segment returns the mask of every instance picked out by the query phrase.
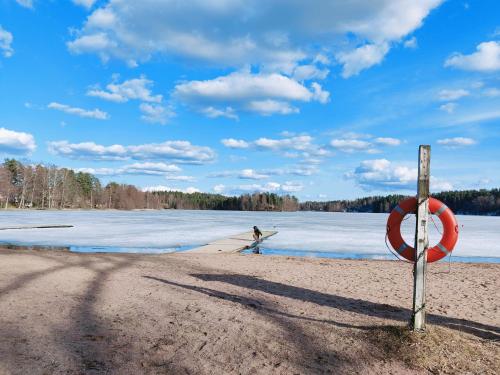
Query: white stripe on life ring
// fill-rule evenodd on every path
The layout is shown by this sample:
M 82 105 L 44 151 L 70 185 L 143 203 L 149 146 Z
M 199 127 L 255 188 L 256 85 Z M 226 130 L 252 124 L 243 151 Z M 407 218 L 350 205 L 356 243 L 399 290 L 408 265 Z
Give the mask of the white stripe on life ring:
M 404 210 L 398 205 L 393 209 L 395 210 L 399 213 L 404 216 L 406 214 Z
M 435 212 L 435 215 L 439 217 L 448 207 L 444 204 Z
M 448 255 L 450 252 L 440 243 L 438 243 L 437 246 L 445 255 Z
M 407 243 L 403 243 L 399 248 L 397 251 L 399 255 L 400 253 L 400 256 L 402 252 L 407 248 L 409 247 L 405 244 Z

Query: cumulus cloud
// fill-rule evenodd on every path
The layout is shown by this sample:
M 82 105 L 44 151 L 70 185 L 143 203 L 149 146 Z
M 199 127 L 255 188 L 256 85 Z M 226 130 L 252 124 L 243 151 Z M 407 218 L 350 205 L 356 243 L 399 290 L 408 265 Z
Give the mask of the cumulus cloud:
M 0 152 L 6 154 L 29 154 L 36 150 L 36 144 L 33 135 L 23 132 L 19 132 L 0 127 Z
M 142 113 L 141 119 L 147 122 L 160 124 L 165 125 L 168 121 L 170 119 L 175 116 L 175 112 L 169 107 L 159 104 L 141 103 L 139 107 Z
M 218 184 L 213 187 L 213 191 L 218 194 L 222 194 L 226 190 L 226 186 L 222 184 Z
M 366 141 L 355 139 L 333 139 L 330 143 L 331 146 L 336 149 L 344 152 L 367 151 L 372 148 L 372 144 Z
M 12 56 L 14 52 L 12 45 L 13 41 L 13 37 L 12 33 L 11 33 L 6 30 L 0 25 L 0 51 L 3 56 L 7 58 Z
M 297 113 L 298 109 L 291 105 L 292 102 L 304 102 L 317 101 L 325 104 L 329 99 L 329 93 L 322 89 L 321 85 L 313 81 L 309 89 L 303 84 L 291 78 L 279 73 L 265 73 L 253 74 L 247 71 L 236 72 L 210 80 L 198 81 L 189 81 L 176 85 L 173 96 L 182 102 L 197 109 L 209 117 L 225 117 L 237 119 L 236 111 L 255 112 L 264 115 Z
M 494 41 L 480 43 L 476 48 L 476 52 L 469 55 L 465 55 L 457 53 L 448 58 L 445 62 L 444 67 L 452 67 L 464 70 L 484 72 L 494 72 L 500 70 L 500 42 Z
M 389 50 L 389 46 L 388 43 L 382 43 L 380 44 L 367 44 L 347 52 L 341 52 L 336 55 L 337 60 L 342 64 L 343 64 L 342 77 L 347 78 L 358 74 L 363 70 L 375 65 L 380 64 Z
M 374 147 L 377 146 L 392 146 L 392 147 L 401 145 L 402 141 L 400 139 L 388 137 L 374 137 L 368 134 L 345 133 L 343 138 L 333 139 L 330 142 L 330 146 L 335 149 L 346 153 L 361 152 L 365 152 L 371 154 L 379 153 L 380 151 Z
M 463 137 L 457 137 L 453 138 L 447 138 L 438 140 L 437 143 L 441 145 L 445 146 L 449 148 L 455 148 L 465 146 L 470 146 L 474 145 L 478 142 L 477 141 L 471 138 Z
M 244 149 L 249 147 L 249 143 L 243 140 L 239 140 L 231 138 L 227 138 L 229 139 L 222 139 L 221 142 L 223 145 L 229 148 L 240 149 Z
M 147 0 L 140 1 L 122 0 L 104 3 L 91 13 L 73 40 L 68 43 L 68 48 L 74 53 L 96 53 L 103 59 L 115 58 L 130 62 L 147 60 L 156 54 L 206 62 L 220 66 L 240 67 L 248 64 L 265 66 L 292 72 L 299 62 L 308 59 L 319 63 L 318 55 L 322 56 L 321 63 L 328 63 L 328 57 L 318 53 L 345 45 L 345 39 L 352 41 L 353 46 L 340 54 L 338 58 L 344 66 L 344 76 L 352 75 L 381 61 L 392 43 L 398 43 L 422 25 L 423 21 L 432 10 L 441 4 L 442 0 L 409 1 L 405 0 L 381 0 L 362 2 L 312 0 L 307 2 L 293 1 L 285 5 L 279 0 L 270 0 L 263 6 L 260 0 L 212 1 L 187 0 L 182 2 Z
M 274 182 L 270 182 L 263 184 L 244 184 L 231 186 L 227 186 L 222 184 L 217 185 L 213 188 L 215 192 L 221 194 L 225 193 L 230 194 L 252 193 L 257 192 L 267 192 L 276 193 L 291 194 L 302 191 L 304 187 L 300 182 L 290 181 L 282 183 Z
M 88 90 L 87 95 L 100 98 L 111 101 L 118 102 L 126 102 L 129 100 L 139 100 L 145 102 L 160 103 L 162 100 L 162 95 L 153 95 L 151 89 L 153 85 L 153 81 L 149 80 L 144 76 L 138 78 L 127 80 L 121 83 L 113 82 L 107 85 L 105 90 L 101 89 L 98 85 L 95 85 Z
M 84 172 L 93 174 L 106 176 L 113 175 L 149 175 L 160 176 L 167 175 L 170 173 L 182 171 L 178 166 L 173 164 L 145 162 L 146 163 L 135 163 L 117 168 L 79 168 L 75 170 L 78 172 Z
M 365 190 L 383 190 L 387 191 L 402 190 L 416 190 L 418 172 L 417 168 L 410 168 L 406 166 L 395 164 L 386 159 L 364 160 L 353 172 L 346 173 L 346 177 L 356 180 L 354 181 Z M 431 191 L 450 190 L 454 187 L 449 182 L 431 177 Z
M 233 108 L 228 106 L 228 107 L 222 109 L 218 109 L 212 106 L 207 106 L 209 107 L 202 108 L 200 111 L 201 113 L 210 118 L 215 118 L 224 117 L 229 119 L 238 120 L 239 118 L 236 112 Z
M 285 157 L 294 158 L 302 157 L 308 159 L 326 157 L 332 153 L 320 145 L 313 143 L 313 138 L 308 135 L 292 135 L 290 136 L 277 139 L 262 137 L 254 141 L 250 141 L 231 139 L 224 139 L 220 141 L 227 147 L 235 149 L 246 149 L 251 148 L 260 151 L 270 151 L 278 153 Z
M 320 80 L 325 79 L 328 75 L 330 71 L 326 68 L 320 68 L 313 64 L 306 64 L 304 65 L 300 65 L 295 68 L 293 74 L 293 78 L 297 81 L 304 81 L 314 79 Z
M 189 141 L 168 141 L 161 143 L 157 143 L 125 146 L 116 144 L 109 146 L 98 145 L 93 142 L 73 143 L 66 141 L 57 141 L 55 142 L 49 142 L 49 151 L 54 154 L 73 159 L 94 160 L 98 161 L 109 160 L 169 160 L 177 163 L 194 164 L 201 164 L 213 161 L 215 157 L 215 152 L 208 147 L 192 145 Z
M 285 150 L 306 151 L 310 150 L 314 147 L 312 143 L 313 139 L 310 135 L 303 135 L 286 138 L 278 139 L 274 139 L 262 137 L 252 143 L 258 148 L 268 150 Z
M 72 107 L 68 105 L 62 104 L 56 102 L 52 102 L 46 106 L 50 109 L 61 111 L 69 114 L 74 115 L 85 118 L 92 118 L 100 120 L 106 120 L 110 117 L 107 113 L 98 109 L 88 110 L 76 107 Z
M 439 100 L 444 101 L 453 101 L 470 95 L 470 92 L 464 89 L 456 89 L 452 90 L 444 89 L 439 92 L 438 96 Z
M 379 137 L 374 139 L 374 142 L 381 145 L 390 146 L 397 146 L 401 145 L 401 140 L 395 138 L 385 137 Z
M 270 178 L 268 177 L 270 176 L 262 173 L 259 173 L 256 171 L 252 169 L 244 169 L 239 173 L 238 178 L 243 179 L 250 179 L 257 180 Z

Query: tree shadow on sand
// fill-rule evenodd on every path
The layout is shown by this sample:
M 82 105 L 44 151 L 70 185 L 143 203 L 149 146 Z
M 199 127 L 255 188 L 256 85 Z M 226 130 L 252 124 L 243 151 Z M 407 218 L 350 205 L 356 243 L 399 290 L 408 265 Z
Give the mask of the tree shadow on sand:
M 90 374 L 97 373 L 109 373 L 113 367 L 113 361 L 118 356 L 124 356 L 127 350 L 122 347 L 117 347 L 117 341 L 113 331 L 109 329 L 110 324 L 95 311 L 96 300 L 101 296 L 107 279 L 114 273 L 129 267 L 135 262 L 133 258 L 117 259 L 111 256 L 103 256 L 95 257 L 91 255 L 77 256 L 68 260 L 58 259 L 52 255 L 33 253 L 29 256 L 46 259 L 56 264 L 40 270 L 24 273 L 14 278 L 10 282 L 0 289 L 0 299 L 4 296 L 20 290 L 36 281 L 43 286 L 44 278 L 56 273 L 78 268 L 92 271 L 93 275 L 86 281 L 87 285 L 83 291 L 74 297 L 77 302 L 70 315 L 72 323 L 69 327 L 53 327 L 53 339 L 47 341 L 50 351 L 61 354 L 60 358 L 64 362 L 59 364 L 47 363 L 47 358 L 36 354 L 39 349 L 30 349 L 32 339 L 23 335 L 20 330 L 12 331 L 12 327 L 0 326 L 0 335 L 6 335 L 19 344 L 24 350 L 6 350 L 2 360 L 5 365 L 13 369 L 22 369 L 22 365 L 18 360 L 27 356 L 21 353 L 32 353 L 36 361 L 40 361 L 39 367 L 52 369 L 48 373 L 62 371 Z
M 282 345 L 288 345 L 288 350 L 283 351 L 289 353 L 289 358 L 275 358 L 273 353 L 266 353 L 272 357 L 272 363 L 276 371 L 286 371 L 281 373 L 286 373 L 292 369 L 277 369 L 281 365 L 286 366 L 286 363 L 280 363 L 284 360 L 294 364 L 294 369 L 300 368 L 302 373 L 313 374 L 336 373 L 352 373 L 359 365 L 350 358 L 330 348 L 326 348 L 318 337 L 306 332 L 300 325 L 293 323 L 293 319 L 298 319 L 321 323 L 328 323 L 345 328 L 369 329 L 373 327 L 360 327 L 330 320 L 321 320 L 287 313 L 268 307 L 265 301 L 220 291 L 213 289 L 180 283 L 151 276 L 143 276 L 144 278 L 172 286 L 189 290 L 215 298 L 238 304 L 268 319 L 281 328 L 285 338 L 278 340 Z
M 295 299 L 337 309 L 379 318 L 401 321 L 408 321 L 411 315 L 411 311 L 405 308 L 353 298 L 324 293 L 308 289 L 270 281 L 251 276 L 236 274 L 192 274 L 191 276 L 204 281 L 213 281 L 226 283 L 241 287 L 260 291 L 271 294 Z M 500 339 L 500 327 L 488 325 L 464 319 L 449 317 L 433 314 L 427 314 L 427 319 L 429 323 L 469 333 L 478 337 L 489 340 L 496 341 Z

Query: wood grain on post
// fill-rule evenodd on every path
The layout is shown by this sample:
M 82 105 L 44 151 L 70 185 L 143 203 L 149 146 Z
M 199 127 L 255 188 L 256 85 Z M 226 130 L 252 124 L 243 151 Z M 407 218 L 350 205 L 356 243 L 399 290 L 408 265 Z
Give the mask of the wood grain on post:
M 414 282 L 413 299 L 413 312 L 411 324 L 414 331 L 425 331 L 425 277 L 428 242 L 429 189 L 430 179 L 430 145 L 421 145 L 419 148 L 419 164 L 418 175 L 417 198 L 416 221 L 415 244 Z

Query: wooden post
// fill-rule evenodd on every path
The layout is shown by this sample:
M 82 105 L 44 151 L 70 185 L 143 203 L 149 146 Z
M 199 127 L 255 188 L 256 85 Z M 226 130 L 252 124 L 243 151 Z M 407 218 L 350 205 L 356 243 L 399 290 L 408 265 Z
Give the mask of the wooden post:
M 430 165 L 430 145 L 421 145 L 419 148 L 419 164 L 418 175 L 417 198 L 415 245 L 414 279 L 413 302 L 413 312 L 411 324 L 413 331 L 425 331 L 425 277 L 428 242 L 428 223 L 429 201 Z

